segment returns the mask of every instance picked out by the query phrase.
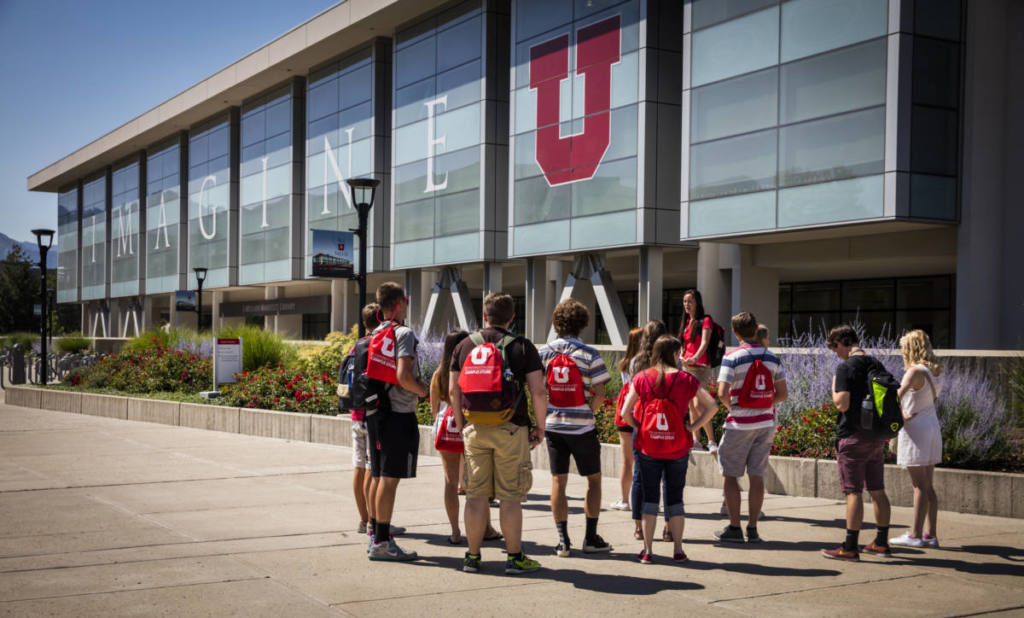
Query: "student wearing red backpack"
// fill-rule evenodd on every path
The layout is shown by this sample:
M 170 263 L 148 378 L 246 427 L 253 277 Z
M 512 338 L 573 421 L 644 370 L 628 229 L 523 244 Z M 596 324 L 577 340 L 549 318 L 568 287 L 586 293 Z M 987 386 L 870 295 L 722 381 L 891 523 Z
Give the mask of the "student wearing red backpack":
M 688 559 L 681 545 L 684 523 L 683 491 L 685 484 L 689 452 L 693 445 L 692 429 L 706 422 L 715 414 L 718 406 L 693 375 L 677 370 L 682 350 L 682 343 L 675 337 L 664 335 L 655 342 L 651 357 L 656 366 L 635 374 L 632 389 L 623 406 L 622 416 L 634 429 L 634 446 L 637 451 L 636 463 L 641 489 L 644 548 L 638 556 L 640 563 L 652 564 L 652 548 L 658 508 L 659 486 L 664 474 L 666 511 L 674 545 L 674 561 L 684 562 Z M 687 413 L 692 402 L 699 410 L 696 420 L 691 424 Z
M 725 356 L 722 361 L 718 384 L 718 396 L 729 412 L 723 427 L 723 435 L 718 455 L 719 468 L 723 476 L 725 500 L 730 521 L 721 531 L 714 532 L 718 541 L 744 543 L 744 535 L 740 525 L 740 491 L 738 480 L 745 472 L 749 479 L 748 506 L 749 510 L 745 541 L 752 543 L 762 542 L 757 530 L 757 523 L 764 497 L 764 478 L 776 430 L 774 406 L 787 398 L 786 380 L 778 357 L 760 344 L 757 337 L 759 325 L 755 317 L 750 312 L 741 312 L 731 319 L 732 330 L 741 345 Z
M 463 571 L 478 572 L 481 566 L 481 546 L 487 525 L 490 496 L 500 500 L 500 525 L 506 541 L 507 556 L 505 574 L 525 573 L 540 568 L 540 564 L 523 553 L 521 544 L 522 526 L 522 505 L 532 484 L 531 450 L 544 440 L 547 401 L 543 367 L 535 346 L 527 339 L 513 335 L 508 330 L 515 317 L 513 298 L 507 294 L 491 293 L 483 301 L 483 314 L 487 327 L 465 339 L 455 348 L 450 369 L 449 394 L 457 425 L 463 432 L 465 455 L 464 485 L 467 497 L 464 517 L 469 548 L 464 558 Z M 531 431 L 526 396 L 527 385 L 536 419 L 536 428 Z
M 379 448 L 372 452 L 371 473 L 379 478 L 375 500 L 376 528 L 368 556 L 372 560 L 404 561 L 417 559 L 417 553 L 403 550 L 393 541 L 390 525 L 398 483 L 402 478 L 415 478 L 419 442 L 419 430 L 415 412 L 419 400 L 428 397 L 429 389 L 417 376 L 417 338 L 413 331 L 403 323 L 407 312 L 409 300 L 400 284 L 386 281 L 377 288 L 376 297 L 384 319 L 371 335 L 366 373 L 367 377 L 389 384 L 383 410 L 377 412 L 376 428 Z
M 605 384 L 611 379 L 600 353 L 580 340 L 579 335 L 589 322 L 589 310 L 577 300 L 569 298 L 557 304 L 552 316 L 552 324 L 559 338 L 539 348 L 540 359 L 544 362 L 548 396 L 546 434 L 552 479 L 551 506 L 559 539 L 555 554 L 561 557 L 570 556 L 571 544 L 568 532 L 568 505 L 566 493 L 570 456 L 575 460 L 579 474 L 587 479 L 585 502 L 586 530 L 582 547 L 584 553 L 610 552 L 612 547 L 597 534 L 601 495 L 601 449 L 594 412 L 605 402 Z
M 376 438 L 375 434 L 371 444 L 369 422 L 372 417 L 365 417 L 365 410 L 351 408 L 350 413 L 352 424 L 351 436 L 352 435 L 353 490 L 361 520 L 358 529 L 358 533 L 372 535 L 376 520 L 373 496 L 377 487 L 370 470 L 371 448 L 376 451 Z M 378 316 L 379 306 L 375 303 L 369 303 L 361 310 L 361 318 L 367 332 L 372 332 L 379 324 Z M 352 362 L 348 357 L 354 357 L 357 345 L 353 345 L 340 369 L 345 373 L 346 366 Z M 349 377 L 343 373 L 338 381 L 345 386 L 346 392 L 350 389 Z M 370 337 L 366 336 L 358 341 L 362 342 Z

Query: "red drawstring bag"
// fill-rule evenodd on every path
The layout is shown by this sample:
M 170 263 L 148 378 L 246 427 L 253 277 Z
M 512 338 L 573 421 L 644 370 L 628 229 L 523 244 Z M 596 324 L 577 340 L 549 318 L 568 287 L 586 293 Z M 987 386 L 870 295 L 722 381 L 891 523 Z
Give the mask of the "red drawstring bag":
M 464 449 L 464 444 L 461 432 L 457 430 L 454 421 L 454 412 L 447 404 L 442 402 L 435 421 L 434 428 L 435 437 L 434 444 L 436 450 L 444 452 L 456 452 L 461 453 Z

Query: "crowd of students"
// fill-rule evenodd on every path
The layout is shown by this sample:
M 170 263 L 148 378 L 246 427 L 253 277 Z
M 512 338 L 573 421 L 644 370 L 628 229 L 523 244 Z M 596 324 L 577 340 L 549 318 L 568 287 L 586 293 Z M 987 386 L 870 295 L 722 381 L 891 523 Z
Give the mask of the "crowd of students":
M 391 523 L 398 482 L 415 476 L 420 437 L 415 412 L 418 401 L 429 398 L 444 474 L 444 504 L 451 527 L 450 544 L 464 542 L 459 522 L 459 494 L 466 494 L 464 571 L 477 572 L 481 567 L 483 541 L 504 538 L 507 552 L 505 572 L 513 575 L 541 568 L 522 551 L 522 506 L 533 483 L 530 450 L 546 442 L 552 477 L 550 504 L 557 534 L 556 556 L 570 556 L 575 547 L 569 533 L 566 488 L 571 459 L 588 483 L 584 503 L 585 531 L 580 550 L 585 554 L 609 552 L 614 548 L 597 533 L 602 497 L 600 445 L 594 412 L 604 404 L 610 375 L 599 352 L 579 339 L 591 320 L 588 308 L 571 298 L 557 304 L 551 319 L 558 338 L 539 347 L 508 331 L 515 317 L 512 296 L 492 292 L 482 302 L 485 327 L 476 332 L 455 331 L 446 336 L 440 365 L 427 385 L 417 373 L 417 338 L 405 321 L 409 300 L 401 286 L 388 281 L 376 289 L 376 301 L 363 308 L 361 317 L 369 335 L 357 342 L 343 366 L 339 394 L 344 396 L 353 418 L 353 487 L 370 560 L 416 560 L 416 553 L 402 549 L 393 538 L 403 530 Z M 724 355 L 724 331 L 705 312 L 699 292 L 691 289 L 684 294 L 685 316 L 678 337 L 669 334 L 664 323 L 656 319 L 630 332 L 625 356 L 617 365 L 623 384 L 614 408 L 622 453 L 620 495 L 610 508 L 633 511 L 634 537 L 644 543 L 637 560 L 651 564 L 659 509 L 665 517 L 662 539 L 673 543 L 672 560 L 685 563 L 683 495 L 690 451 L 700 448 L 702 431 L 724 479 L 722 512 L 729 522 L 713 536 L 721 543 L 758 543 L 765 474 L 777 426 L 775 406 L 787 398 L 786 376 L 780 358 L 768 349 L 769 332 L 750 312 L 739 312 L 729 323 L 739 345 Z M 856 331 L 848 325 L 833 327 L 826 340 L 841 362 L 832 381 L 832 398 L 837 411 L 837 454 L 840 483 L 846 498 L 846 538 L 838 548 L 821 551 L 829 559 L 858 560 L 860 552 L 890 556 L 890 545 L 936 546 L 937 501 L 931 482 L 934 465 L 941 460 L 941 438 L 935 407 L 941 372 L 924 331 L 911 331 L 900 340 L 906 370 L 895 396 L 902 405 L 897 462 L 909 470 L 914 488 L 914 521 L 909 533 L 888 539 L 890 510 L 883 483 L 884 438 L 868 430 L 874 380 L 886 370 L 860 347 Z M 863 514 L 862 490 L 871 494 L 877 530 L 875 539 L 861 549 L 858 543 Z M 727 411 L 719 442 L 710 424 L 719 407 L 707 388 L 717 383 L 718 398 Z M 748 476 L 747 522 L 743 529 L 739 479 Z M 490 506 L 498 505 L 500 532 L 493 528 Z

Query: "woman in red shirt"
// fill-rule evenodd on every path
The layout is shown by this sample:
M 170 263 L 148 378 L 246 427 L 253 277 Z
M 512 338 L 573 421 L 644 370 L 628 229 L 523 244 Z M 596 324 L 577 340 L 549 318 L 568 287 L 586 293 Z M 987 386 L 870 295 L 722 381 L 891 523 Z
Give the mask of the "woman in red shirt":
M 713 321 L 705 312 L 700 292 L 695 289 L 689 289 L 684 293 L 683 304 L 685 313 L 678 337 L 684 345 L 680 369 L 694 376 L 702 386 L 706 386 L 713 377 L 712 368 L 708 366 L 707 355 Z M 704 429 L 708 450 L 714 454 L 718 449 L 710 422 L 695 426 L 693 437 L 696 450 L 703 450 L 699 441 L 699 429 Z M 691 412 L 691 422 L 696 414 Z
M 652 563 L 652 546 L 660 496 L 659 487 L 663 477 L 665 484 L 665 508 L 674 545 L 674 561 L 683 562 L 688 559 L 681 546 L 684 524 L 684 508 L 682 498 L 692 441 L 692 426 L 686 414 L 689 408 L 700 409 L 698 423 L 708 422 L 717 410 L 715 402 L 691 375 L 677 369 L 681 356 L 682 343 L 675 337 L 664 335 L 656 341 L 651 357 L 656 365 L 636 374 L 632 382 L 632 388 L 622 408 L 622 418 L 635 429 L 636 463 L 641 491 L 644 548 L 638 558 L 644 564 Z M 654 413 L 658 414 L 650 419 L 645 416 Z

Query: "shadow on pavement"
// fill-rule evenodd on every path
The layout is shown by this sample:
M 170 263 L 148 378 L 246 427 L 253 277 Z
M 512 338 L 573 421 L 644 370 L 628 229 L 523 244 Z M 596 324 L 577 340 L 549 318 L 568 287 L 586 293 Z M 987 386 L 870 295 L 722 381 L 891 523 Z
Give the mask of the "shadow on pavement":
M 1019 577 L 1024 576 L 1024 565 L 999 563 L 995 562 L 971 562 L 941 557 L 928 557 L 929 553 L 935 550 L 926 550 L 900 547 L 895 549 L 892 561 L 898 563 L 924 567 L 951 569 L 960 572 L 981 575 L 1006 575 Z M 1002 546 L 979 546 L 975 545 L 958 548 L 944 548 L 938 551 L 949 552 L 958 552 L 990 556 L 996 556 L 1015 563 L 1024 563 L 1024 549 Z
M 598 574 L 575 569 L 564 569 L 554 568 L 550 565 L 558 558 L 553 557 L 542 562 L 542 568 L 535 572 L 508 576 L 520 579 L 528 579 L 534 581 L 547 581 L 569 583 L 577 589 L 604 593 L 630 595 L 651 595 L 666 590 L 690 590 L 705 589 L 703 585 L 691 582 L 639 577 L 619 574 Z M 462 558 L 436 557 L 422 557 L 410 565 L 446 568 L 462 570 Z M 504 570 L 504 554 L 500 554 L 500 560 L 494 560 L 494 553 L 484 551 L 481 572 L 485 574 L 502 574 Z M 680 577 L 685 577 L 686 564 L 680 566 Z M 466 573 L 465 577 L 474 577 L 476 574 Z

